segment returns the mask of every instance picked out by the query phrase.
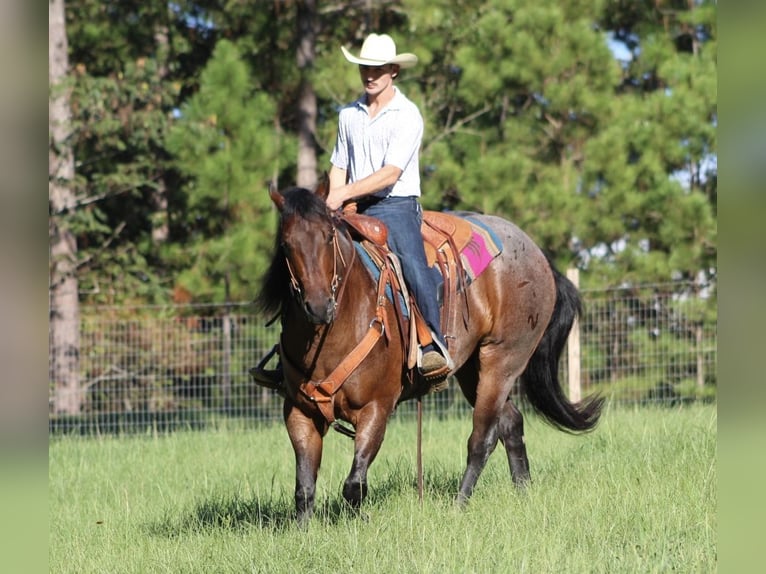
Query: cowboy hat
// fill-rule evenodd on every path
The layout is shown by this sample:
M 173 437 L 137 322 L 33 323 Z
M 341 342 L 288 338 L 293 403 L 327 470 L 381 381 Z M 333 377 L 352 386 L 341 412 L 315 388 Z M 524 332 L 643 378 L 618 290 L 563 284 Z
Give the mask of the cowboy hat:
M 405 53 L 397 54 L 395 44 L 393 40 L 389 35 L 385 34 L 380 35 L 372 33 L 365 39 L 358 58 L 354 56 L 342 45 L 341 50 L 348 61 L 355 64 L 369 66 L 382 66 L 388 64 L 397 64 L 402 68 L 406 68 L 414 66 L 418 60 L 417 56 L 411 53 Z

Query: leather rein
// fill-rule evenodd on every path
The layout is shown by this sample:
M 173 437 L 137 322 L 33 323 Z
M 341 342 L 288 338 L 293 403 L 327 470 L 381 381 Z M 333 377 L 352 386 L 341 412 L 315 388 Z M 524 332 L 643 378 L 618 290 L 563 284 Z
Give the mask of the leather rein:
M 371 320 L 367 331 L 363 337 L 335 368 L 332 372 L 323 379 L 318 381 L 311 379 L 298 367 L 291 362 L 284 351 L 284 346 L 280 341 L 280 354 L 285 372 L 291 379 L 300 381 L 298 390 L 310 401 L 315 403 L 327 422 L 338 432 L 353 437 L 354 431 L 340 425 L 334 415 L 334 397 L 349 377 L 361 364 L 381 337 L 385 334 L 388 338 L 387 317 L 384 309 L 386 298 L 385 289 L 390 279 L 390 268 L 381 269 L 377 287 L 375 315 Z M 356 247 L 352 246 L 352 254 L 349 263 L 345 261 L 337 235 L 337 227 L 333 227 L 333 277 L 331 285 L 334 306 L 337 308 L 342 299 L 351 270 L 356 259 Z M 287 264 L 290 276 L 292 288 L 296 297 L 301 297 L 300 285 L 288 260 Z M 342 278 L 338 273 L 338 263 L 339 259 L 344 269 Z M 334 298 L 337 290 L 338 296 Z

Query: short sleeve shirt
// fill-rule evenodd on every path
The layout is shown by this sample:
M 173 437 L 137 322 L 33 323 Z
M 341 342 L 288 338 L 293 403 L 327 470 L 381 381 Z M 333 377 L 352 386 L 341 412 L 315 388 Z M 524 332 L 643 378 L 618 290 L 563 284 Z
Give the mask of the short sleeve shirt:
M 340 110 L 337 139 L 331 158 L 331 164 L 347 171 L 350 183 L 362 179 L 387 165 L 393 165 L 403 170 L 399 180 L 393 185 L 375 194 L 375 196 L 420 196 L 419 152 L 423 134 L 423 119 L 417 106 L 395 87 L 395 96 L 374 118 L 370 118 L 365 95 Z

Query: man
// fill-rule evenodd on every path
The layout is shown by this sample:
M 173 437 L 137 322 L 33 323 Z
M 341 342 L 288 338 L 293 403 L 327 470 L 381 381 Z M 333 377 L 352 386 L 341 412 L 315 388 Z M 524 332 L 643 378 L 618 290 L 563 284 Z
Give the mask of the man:
M 436 279 L 432 270 L 428 267 L 421 234 L 422 208 L 419 202 L 420 190 L 419 155 L 423 132 L 423 119 L 417 107 L 393 84 L 401 69 L 415 66 L 418 57 L 410 53 L 397 54 L 394 40 L 386 34 L 370 34 L 363 43 L 359 57 L 354 56 L 344 47 L 340 47 L 347 61 L 358 65 L 364 94 L 340 111 L 338 132 L 332 156 L 329 175 L 330 189 L 327 199 L 328 207 L 334 210 L 351 201 L 356 202 L 358 212 L 378 218 L 388 226 L 388 245 L 400 260 L 405 280 L 432 334 L 434 342 L 423 348 L 419 366 L 422 374 L 428 378 L 435 376 L 442 378 L 454 367 L 441 332 Z
M 359 57 L 354 56 L 344 47 L 340 47 L 347 61 L 358 65 L 364 94 L 340 111 L 338 132 L 332 156 L 329 176 L 330 190 L 326 201 L 329 208 L 336 211 L 349 202 L 355 202 L 358 212 L 381 219 L 388 227 L 388 245 L 400 260 L 404 277 L 420 311 L 431 332 L 433 341 L 419 352 L 419 368 L 424 377 L 438 385 L 454 367 L 440 328 L 440 314 L 437 299 L 437 280 L 433 271 L 428 267 L 421 234 L 422 208 L 419 202 L 420 190 L 419 155 L 423 131 L 423 119 L 417 107 L 393 84 L 401 69 L 415 66 L 418 57 L 409 53 L 397 54 L 394 40 L 388 35 L 370 34 L 363 43 Z M 271 372 L 261 368 L 268 357 L 260 365 L 250 371 L 257 383 L 278 389 L 282 374 L 280 367 Z

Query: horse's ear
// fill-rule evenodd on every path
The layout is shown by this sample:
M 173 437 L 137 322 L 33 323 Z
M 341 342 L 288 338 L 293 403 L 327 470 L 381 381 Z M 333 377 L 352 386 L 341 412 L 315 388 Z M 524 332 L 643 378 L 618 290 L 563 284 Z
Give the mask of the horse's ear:
M 327 197 L 329 193 L 329 177 L 327 171 L 324 171 L 318 182 L 315 192 L 321 199 L 326 201 Z
M 284 197 L 278 190 L 274 182 L 271 182 L 269 186 L 269 194 L 272 201 L 280 212 L 283 210 L 284 202 Z

